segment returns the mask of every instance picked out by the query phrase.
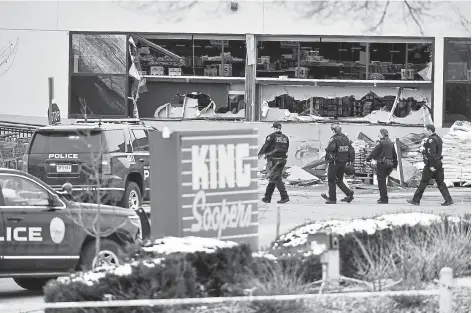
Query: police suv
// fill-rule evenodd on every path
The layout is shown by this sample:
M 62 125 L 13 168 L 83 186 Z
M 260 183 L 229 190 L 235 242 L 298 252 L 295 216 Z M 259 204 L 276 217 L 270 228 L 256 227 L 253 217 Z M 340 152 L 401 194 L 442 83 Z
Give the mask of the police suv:
M 104 205 L 100 206 L 99 216 L 97 204 L 71 202 L 69 195 L 57 192 L 39 179 L 21 171 L 6 169 L 0 169 L 0 278 L 9 277 L 13 278 L 18 285 L 28 290 L 40 290 L 49 279 L 68 274 L 70 271 L 88 269 L 104 263 L 117 264 L 121 261 L 121 253 L 126 245 L 140 239 L 142 230 L 140 217 L 132 210 Z M 97 232 L 91 231 L 91 226 L 98 216 L 100 220 L 101 247 L 99 255 L 95 256 L 95 236 Z
M 59 191 L 64 183 L 72 183 L 75 196 L 81 196 L 82 201 L 88 202 L 92 198 L 96 201 L 97 195 L 96 190 L 100 190 L 100 201 L 105 204 L 117 205 L 136 210 L 142 206 L 143 201 L 149 201 L 150 195 L 149 142 L 149 132 L 156 129 L 144 125 L 136 119 L 106 120 L 96 120 L 80 121 L 72 125 L 58 125 L 41 127 L 35 131 L 23 161 L 23 170 L 37 177 Z

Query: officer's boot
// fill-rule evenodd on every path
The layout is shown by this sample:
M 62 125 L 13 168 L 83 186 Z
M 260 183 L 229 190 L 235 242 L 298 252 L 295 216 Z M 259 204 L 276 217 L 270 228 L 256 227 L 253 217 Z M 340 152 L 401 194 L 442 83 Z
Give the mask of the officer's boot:
M 440 191 L 445 201 L 445 202 L 440 205 L 442 206 L 448 206 L 453 204 L 454 203 L 450 194 L 447 187 L 443 181 L 442 183 L 438 184 L 438 188 Z
M 276 185 L 275 183 L 269 183 L 266 188 L 265 196 L 262 198 L 262 202 L 266 203 L 270 203 L 271 201 L 272 196 L 275 189 Z
M 347 196 L 345 198 L 341 199 L 342 202 L 346 202 L 348 203 L 352 202 L 352 201 L 354 198 L 354 192 L 352 189 Z
M 287 193 L 284 183 L 281 181 L 279 181 L 276 185 L 277 188 L 281 196 L 281 198 L 277 203 L 281 204 L 289 202 L 290 200 Z

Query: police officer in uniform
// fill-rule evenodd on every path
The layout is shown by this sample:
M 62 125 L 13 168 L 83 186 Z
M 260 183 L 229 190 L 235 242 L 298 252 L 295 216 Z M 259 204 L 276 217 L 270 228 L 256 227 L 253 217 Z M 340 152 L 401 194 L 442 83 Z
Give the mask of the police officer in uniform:
M 435 127 L 432 125 L 425 125 L 425 131 L 428 136 L 423 142 L 423 145 L 421 151 L 423 155 L 424 167 L 420 184 L 417 189 L 412 200 L 407 200 L 408 203 L 415 205 L 419 205 L 425 189 L 431 178 L 436 179 L 437 186 L 441 193 L 445 201 L 441 206 L 448 206 L 454 204 L 444 180 L 444 171 L 442 161 L 442 140 L 435 132 Z
M 273 125 L 274 132 L 268 136 L 258 155 L 259 159 L 265 156 L 268 163 L 268 173 L 269 183 L 267 186 L 265 195 L 262 201 L 266 203 L 270 203 L 275 188 L 277 188 L 280 194 L 281 198 L 277 203 L 281 204 L 290 201 L 284 184 L 282 180 L 282 173 L 287 161 L 287 154 L 289 147 L 289 138 L 281 132 L 282 124 L 276 121 Z
M 388 132 L 386 129 L 381 129 L 379 135 L 379 140 L 373 150 L 370 154 L 366 159 L 367 163 L 373 160 L 377 161 L 376 171 L 380 196 L 380 198 L 376 203 L 383 204 L 388 204 L 387 181 L 389 175 L 390 175 L 394 168 L 397 168 L 398 164 L 397 156 L 395 148 L 393 142 L 390 140 Z
M 347 187 L 343 182 L 346 165 L 348 163 L 354 162 L 355 154 L 352 144 L 348 137 L 341 132 L 341 128 L 339 124 L 336 123 L 331 125 L 331 129 L 334 134 L 330 140 L 327 148 L 325 149 L 326 153 L 326 159 L 329 163 L 328 168 L 328 177 L 329 197 L 325 194 L 320 195 L 326 200 L 326 204 L 336 204 L 336 184 L 346 195 L 345 202 L 350 203 L 354 198 L 354 192 Z

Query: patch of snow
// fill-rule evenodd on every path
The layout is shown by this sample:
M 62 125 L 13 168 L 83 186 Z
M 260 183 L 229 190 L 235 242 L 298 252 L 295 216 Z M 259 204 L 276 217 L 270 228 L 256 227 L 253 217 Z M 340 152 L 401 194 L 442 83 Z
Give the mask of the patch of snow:
M 154 252 L 158 254 L 184 253 L 203 252 L 211 253 L 216 252 L 217 248 L 229 248 L 237 245 L 237 243 L 229 241 L 223 241 L 211 238 L 191 237 L 178 238 L 176 237 L 164 237 L 153 242 L 151 246 L 142 248 L 148 252 Z M 56 281 L 60 284 L 69 284 L 73 282 L 81 282 L 89 286 L 92 286 L 108 274 L 120 276 L 128 276 L 132 274 L 133 268 L 137 267 L 141 264 L 147 267 L 151 268 L 157 265 L 162 265 L 164 258 L 160 257 L 149 260 L 135 261 L 131 263 L 115 266 L 102 266 L 87 272 L 80 272 L 64 277 L 59 277 Z
M 413 226 L 416 225 L 429 225 L 434 222 L 441 220 L 441 216 L 433 214 L 412 212 L 410 213 L 405 213 L 387 214 L 368 219 L 336 220 L 322 221 L 302 226 L 290 232 L 279 237 L 278 242 L 285 242 L 281 245 L 285 247 L 298 247 L 307 243 L 308 234 L 313 234 L 322 231 L 326 231 L 338 234 L 344 236 L 347 234 L 355 232 L 365 232 L 371 235 L 378 231 L 389 228 L 405 225 Z M 450 222 L 457 222 L 461 219 L 457 217 L 449 217 Z M 277 248 L 279 244 L 275 243 L 273 248 Z
M 153 252 L 159 254 L 186 253 L 202 252 L 211 253 L 215 252 L 219 248 L 230 248 L 239 244 L 231 241 L 222 241 L 217 239 L 197 237 L 190 236 L 181 238 L 179 237 L 166 237 L 159 239 L 155 240 L 151 246 L 147 247 L 143 247 L 143 250 L 147 252 Z
M 269 253 L 265 251 L 260 251 L 256 252 L 253 252 L 252 255 L 253 258 L 266 258 L 270 260 L 276 261 L 277 259 L 277 257 L 272 254 Z

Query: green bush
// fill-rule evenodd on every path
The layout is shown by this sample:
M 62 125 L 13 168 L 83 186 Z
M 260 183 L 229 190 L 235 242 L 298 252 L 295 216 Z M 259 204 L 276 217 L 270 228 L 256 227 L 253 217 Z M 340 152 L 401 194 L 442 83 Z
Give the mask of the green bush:
M 105 272 L 92 282 L 80 273 L 75 274 L 68 278 L 50 281 L 44 289 L 44 302 L 93 301 L 100 301 L 108 299 L 119 300 L 146 299 L 190 298 L 202 296 L 201 289 L 196 280 L 195 270 L 187 260 L 182 255 L 173 255 L 159 262 L 152 262 L 148 260 L 144 260 L 120 267 L 118 269 L 131 271 L 129 276 L 116 271 Z M 165 312 L 163 308 L 154 308 L 142 307 L 140 308 L 107 308 L 87 309 L 87 312 L 110 312 L 117 313 L 134 312 L 138 313 Z M 69 313 L 83 312 L 83 309 L 68 309 Z M 47 313 L 64 311 L 48 309 Z
M 204 287 L 207 295 L 213 297 L 224 296 L 226 286 L 237 283 L 241 277 L 247 274 L 252 262 L 252 252 L 249 245 L 242 244 L 229 248 L 216 249 L 214 253 L 200 252 L 189 253 L 181 255 L 194 267 L 196 275 L 196 281 Z M 128 254 L 129 258 L 137 260 L 150 258 L 167 257 L 167 256 L 154 252 L 146 251 L 144 248 L 152 246 L 152 242 L 148 242 L 142 245 L 134 245 L 128 249 Z
M 255 295 L 270 295 L 312 292 L 309 284 L 321 278 L 321 266 L 320 257 L 295 248 L 289 249 L 282 246 L 283 241 L 278 241 L 274 248 L 268 251 L 266 255 L 253 255 L 249 246 L 242 245 L 205 252 L 160 254 L 150 249 L 151 242 L 130 246 L 127 250 L 130 263 L 119 268 L 128 270 L 130 276 L 114 271 L 104 273 L 93 282 L 79 274 L 75 274 L 68 278 L 50 282 L 45 288 L 45 302 L 80 301 L 99 301 L 107 299 L 161 299 L 165 298 L 239 296 L 251 293 Z M 406 226 L 383 229 L 371 234 L 364 232 L 348 233 L 340 237 L 340 249 L 341 275 L 358 278 L 372 282 L 379 279 L 379 289 L 383 289 L 385 278 L 402 278 L 402 283 L 396 287 L 415 289 L 438 277 L 439 271 L 444 266 L 452 267 L 456 275 L 470 275 L 470 220 L 463 220 L 457 223 L 444 219 L 427 226 Z M 252 303 L 243 307 L 253 312 L 303 312 L 306 308 L 303 301 L 286 301 L 278 304 L 263 302 Z M 86 312 L 134 312 L 138 313 L 159 312 L 191 312 L 191 306 L 175 307 L 169 308 L 121 308 L 91 309 Z M 398 297 L 389 299 L 401 307 L 415 307 L 425 300 L 421 297 L 413 298 Z M 68 312 L 82 312 L 82 310 L 68 310 Z M 91 275 L 84 272 L 83 276 Z
M 457 275 L 470 275 L 470 219 L 463 218 L 458 222 L 452 222 L 445 216 L 440 221 L 427 225 L 402 226 L 383 229 L 370 234 L 366 232 L 356 232 L 348 233 L 339 237 L 341 272 L 344 276 L 363 279 L 363 275 L 359 271 L 359 260 L 367 262 L 366 256 L 362 253 L 361 246 L 368 246 L 370 251 L 375 251 L 388 250 L 392 244 L 404 241 L 409 243 L 411 247 L 424 245 L 425 241 L 429 243 L 429 249 L 422 249 L 423 255 L 428 251 L 433 253 L 438 242 L 441 242 L 442 253 L 435 253 L 435 258 L 432 258 L 429 268 L 434 268 L 434 278 L 438 278 L 440 268 L 444 266 L 452 267 L 454 271 Z M 272 253 L 278 255 L 292 253 L 299 248 L 285 248 L 284 244 L 289 242 L 279 239 L 272 244 L 273 249 Z M 401 261 L 401 256 L 396 253 L 392 256 L 392 260 L 397 263 Z M 313 262 L 309 262 L 317 269 L 319 263 Z M 465 259 L 463 257 L 468 253 L 469 257 Z M 428 277 L 428 279 L 433 279 L 433 277 Z M 425 238 L 429 238 L 428 242 Z

